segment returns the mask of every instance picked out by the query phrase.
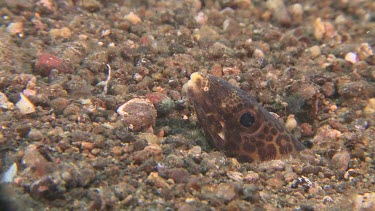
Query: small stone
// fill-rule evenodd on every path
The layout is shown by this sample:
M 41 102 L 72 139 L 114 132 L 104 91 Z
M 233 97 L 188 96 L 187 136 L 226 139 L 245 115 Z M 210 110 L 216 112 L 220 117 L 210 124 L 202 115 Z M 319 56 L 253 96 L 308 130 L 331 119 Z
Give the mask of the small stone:
M 225 203 L 227 203 L 231 201 L 237 197 L 238 195 L 238 191 L 235 187 L 234 185 L 226 183 L 220 183 L 217 189 L 216 196 L 218 198 L 222 200 L 224 200 Z
M 296 129 L 297 123 L 297 122 L 294 115 L 289 115 L 287 118 L 285 125 L 286 128 L 290 131 L 292 131 L 295 127 Z
M 314 37 L 318 40 L 322 40 L 320 39 L 326 38 L 330 39 L 334 37 L 337 33 L 334 27 L 331 22 L 322 21 L 321 18 L 317 18 L 314 22 Z
M 23 32 L 23 23 L 21 22 L 12 22 L 14 23 L 10 23 L 6 28 L 7 31 L 12 34 L 15 35 Z
M 40 56 L 39 56 L 37 61 L 35 65 L 35 71 L 44 77 L 49 76 L 52 70 L 55 69 L 62 73 L 71 73 L 73 72 L 73 68 L 71 64 L 53 55 L 49 54 L 44 54 Z
M 96 0 L 84 0 L 86 1 L 81 1 L 80 4 L 81 7 L 90 12 L 97 12 L 102 6 L 100 2 Z
M 18 169 L 17 163 L 13 163 L 13 165 L 12 165 L 8 168 L 9 169 L 5 171 L 2 177 L 0 182 L 3 183 L 12 183 L 14 179 L 15 175 L 16 176 Z
M 130 22 L 131 24 L 136 25 L 142 22 L 140 18 L 135 14 L 132 12 L 131 12 L 125 16 L 124 19 Z
M 356 53 L 350 52 L 345 55 L 345 60 L 348 61 L 353 64 L 357 62 L 358 61 L 358 57 Z
M 144 150 L 146 152 L 151 155 L 152 155 L 153 158 L 157 161 L 161 161 L 163 159 L 163 155 L 162 148 L 158 145 L 154 144 L 152 145 L 146 146 Z
M 30 144 L 26 149 L 24 155 L 22 159 L 22 164 L 24 164 L 27 168 L 31 170 L 33 174 L 34 175 L 39 177 L 44 175 L 44 174 L 48 173 L 48 162 L 40 153 L 36 145 Z
M 83 141 L 81 144 L 81 149 L 84 150 L 89 150 L 89 151 L 93 149 L 94 147 L 94 143 Z
M 360 195 L 356 195 L 354 199 L 353 210 L 361 210 L 366 211 L 375 210 L 375 192 L 371 192 L 369 193 L 365 193 Z
M 341 136 L 342 135 L 340 131 L 333 129 L 328 125 L 324 125 L 319 128 L 318 129 L 316 134 L 312 140 L 313 143 L 317 145 L 322 144 L 329 142 L 336 142 Z
M 242 181 L 243 179 L 243 174 L 239 172 L 233 171 L 228 171 L 226 174 L 229 178 L 237 182 Z
M 58 112 L 61 112 L 62 113 L 64 109 L 68 106 L 69 102 L 70 101 L 64 98 L 57 98 L 53 100 L 52 100 L 50 104 L 53 109 Z
M 122 116 L 123 121 L 129 128 L 130 129 L 137 132 L 144 131 L 153 131 L 153 126 L 155 123 L 157 112 L 154 106 L 151 102 L 151 101 L 147 99 L 136 98 L 129 101 L 122 105 L 117 109 L 117 113 L 121 116 Z
M 316 45 L 314 46 L 313 46 L 308 49 L 311 54 L 311 57 L 314 58 L 318 57 L 321 53 L 320 47 Z
M 291 18 L 288 12 L 283 0 L 267 0 L 267 8 L 272 11 L 273 19 L 278 23 L 283 26 L 290 26 L 291 24 Z
M 369 57 L 374 55 L 371 45 L 368 43 L 362 43 L 359 48 L 356 49 L 356 53 L 357 53 L 360 60 L 364 60 L 368 58 Z
M 266 161 L 260 164 L 259 166 L 259 170 L 261 171 L 272 172 L 279 171 L 283 171 L 285 168 L 285 163 L 283 161 L 279 160 L 269 160 L 271 161 Z
M 164 116 L 170 113 L 173 109 L 175 105 L 173 100 L 171 98 L 164 94 L 159 92 L 153 92 L 155 93 L 146 94 L 146 97 L 152 102 L 155 107 L 157 111 L 158 116 Z
M 167 183 L 165 179 L 159 176 L 158 172 L 151 172 L 146 181 L 151 181 L 154 185 L 155 187 L 165 189 L 171 189 L 170 185 Z
M 66 27 L 62 27 L 60 30 L 60 36 L 63 38 L 70 38 L 72 34 L 71 30 L 70 29 Z
M 121 146 L 116 146 L 112 148 L 112 153 L 116 156 L 121 156 L 123 154 L 123 150 Z
M 78 106 L 72 104 L 68 105 L 65 109 L 64 108 L 63 115 L 66 117 L 73 115 L 75 115 L 79 113 L 80 112 L 80 108 Z
M 308 123 L 301 123 L 300 126 L 302 133 L 303 136 L 307 136 L 308 137 L 313 135 L 313 130 L 312 125 L 311 125 Z
M 262 50 L 258 49 L 255 49 L 253 53 L 253 55 L 254 57 L 259 59 L 263 59 L 265 56 Z
M 370 117 L 371 116 L 375 113 L 375 98 L 372 98 L 368 100 L 368 104 L 366 106 L 363 111 L 364 111 L 364 114 Z
M 347 170 L 349 164 L 350 158 L 350 154 L 346 151 L 342 151 L 337 153 L 332 157 L 331 161 L 332 167 L 337 170 Z
M 297 3 L 292 5 L 291 5 L 289 9 L 290 10 L 288 10 L 291 15 L 291 18 L 293 22 L 293 24 L 298 24 L 302 23 L 303 19 L 303 15 L 304 11 L 303 9 L 303 5 L 299 3 Z
M 222 77 L 223 73 L 223 72 L 222 68 L 220 64 L 214 64 L 211 69 L 211 74 L 218 77 Z
M 194 18 L 197 23 L 201 25 L 203 25 L 207 24 L 208 18 L 205 13 L 201 12 L 198 12 L 198 13 Z
M 336 92 L 336 88 L 334 83 L 332 82 L 325 82 L 322 87 L 321 86 L 324 95 L 328 97 L 329 97 L 333 96 Z
M 14 109 L 14 104 L 10 102 L 9 101 L 6 95 L 2 92 L 0 92 L 0 108 L 11 110 Z
M 20 100 L 16 103 L 16 107 L 19 109 L 22 114 L 30 114 L 36 112 L 36 110 L 34 104 L 24 95 L 20 93 Z
M 186 183 L 188 180 L 190 176 L 189 172 L 186 169 L 182 168 L 173 168 L 169 170 L 168 171 L 168 177 L 172 179 L 177 183 Z
M 251 172 L 247 172 L 249 173 L 244 176 L 244 181 L 250 183 L 255 183 L 258 179 L 259 181 L 259 174 L 252 171 Z
M 28 134 L 29 139 L 33 141 L 41 141 L 44 137 L 41 131 L 37 129 L 31 129 Z
M 277 189 L 281 188 L 284 184 L 282 180 L 277 178 L 271 178 L 266 181 L 267 185 L 275 189 Z

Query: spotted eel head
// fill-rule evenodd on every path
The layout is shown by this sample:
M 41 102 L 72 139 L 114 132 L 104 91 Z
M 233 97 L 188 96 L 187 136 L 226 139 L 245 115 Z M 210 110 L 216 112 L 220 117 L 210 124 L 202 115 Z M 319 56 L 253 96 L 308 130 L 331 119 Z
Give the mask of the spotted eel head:
M 193 102 L 198 118 L 203 129 L 210 138 L 211 144 L 216 148 L 225 152 L 228 156 L 235 157 L 242 161 L 247 162 L 274 159 L 302 150 L 304 147 L 298 140 L 291 135 L 283 125 L 253 99 L 242 90 L 235 87 L 224 80 L 211 75 L 203 75 L 199 73 L 193 73 L 188 83 L 188 91 L 190 100 Z

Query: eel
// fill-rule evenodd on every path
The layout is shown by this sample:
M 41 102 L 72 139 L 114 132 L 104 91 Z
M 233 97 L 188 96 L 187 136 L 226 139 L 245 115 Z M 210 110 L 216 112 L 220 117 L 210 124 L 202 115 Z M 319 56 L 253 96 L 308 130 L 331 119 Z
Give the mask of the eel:
M 188 94 L 189 99 L 193 104 L 199 121 L 202 128 L 209 137 L 210 144 L 215 148 L 230 157 L 236 157 L 239 161 L 244 162 L 262 161 L 274 159 L 278 159 L 297 152 L 305 148 L 303 144 L 298 140 L 274 117 L 253 98 L 244 91 L 235 87 L 226 81 L 218 77 L 212 75 L 195 72 L 191 76 L 187 84 Z

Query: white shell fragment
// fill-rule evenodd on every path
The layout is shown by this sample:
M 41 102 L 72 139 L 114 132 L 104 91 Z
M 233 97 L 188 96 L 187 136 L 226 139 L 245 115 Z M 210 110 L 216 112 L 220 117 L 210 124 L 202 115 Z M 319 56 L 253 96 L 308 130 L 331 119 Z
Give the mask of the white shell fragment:
M 9 167 L 9 168 L 4 174 L 1 180 L 2 183 L 9 183 L 13 182 L 13 180 L 15 176 L 17 173 L 18 168 L 16 163 L 13 164 L 13 165 Z
M 10 109 L 10 110 L 14 109 L 14 104 L 10 102 L 9 102 L 7 97 L 4 93 L 0 92 L 0 108 L 6 109 Z
M 36 110 L 34 105 L 26 96 L 21 93 L 20 94 L 20 100 L 16 103 L 16 107 L 19 109 L 22 114 L 27 114 L 34 113 Z

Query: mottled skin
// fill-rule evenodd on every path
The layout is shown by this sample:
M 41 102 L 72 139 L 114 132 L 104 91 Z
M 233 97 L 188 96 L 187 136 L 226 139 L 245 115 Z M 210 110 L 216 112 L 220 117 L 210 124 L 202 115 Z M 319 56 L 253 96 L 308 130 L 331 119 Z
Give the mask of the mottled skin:
M 193 73 L 188 84 L 188 90 L 190 99 L 193 103 L 200 123 L 206 134 L 210 136 L 212 145 L 219 150 L 224 151 L 226 155 L 237 158 L 241 161 L 245 162 L 262 161 L 272 159 L 276 159 L 289 154 L 297 152 L 305 148 L 296 138 L 292 136 L 282 124 L 252 98 L 243 91 L 233 86 L 224 80 L 211 75 L 203 75 L 199 73 Z

